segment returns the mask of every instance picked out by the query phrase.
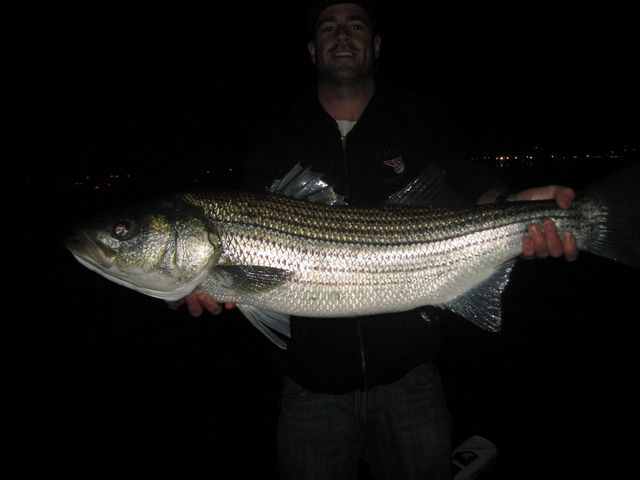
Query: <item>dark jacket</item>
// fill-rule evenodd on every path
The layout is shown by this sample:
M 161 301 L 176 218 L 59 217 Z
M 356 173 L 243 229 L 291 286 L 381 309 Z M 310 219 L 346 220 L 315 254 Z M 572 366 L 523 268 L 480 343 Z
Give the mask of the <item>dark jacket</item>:
M 269 127 L 253 144 L 247 170 L 248 188 L 262 190 L 298 162 L 322 174 L 327 182 L 335 186 L 336 192 L 346 195 L 347 203 L 354 206 L 380 206 L 387 197 L 407 184 L 430 162 L 436 162 L 451 189 L 471 204 L 484 192 L 498 183 L 465 163 L 461 152 L 453 144 L 439 111 L 434 105 L 394 90 L 378 87 L 360 120 L 346 137 L 342 137 L 335 121 L 323 110 L 314 95 L 297 104 L 288 120 Z M 322 319 L 295 317 L 291 319 L 291 339 L 288 350 L 273 352 L 281 371 L 312 392 L 341 393 L 396 381 L 415 366 L 433 359 L 439 342 L 438 328 L 434 323 L 426 321 L 415 310 L 401 313 L 351 318 Z

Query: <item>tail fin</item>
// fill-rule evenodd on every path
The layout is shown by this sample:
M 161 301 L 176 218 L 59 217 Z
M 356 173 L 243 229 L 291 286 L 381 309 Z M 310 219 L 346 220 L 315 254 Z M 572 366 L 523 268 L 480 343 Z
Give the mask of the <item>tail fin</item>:
M 635 267 L 640 267 L 640 164 L 636 164 L 612 175 L 600 183 L 589 187 L 583 192 L 584 196 L 597 199 L 607 206 L 607 218 L 605 228 L 605 234 L 587 248 L 593 253 Z

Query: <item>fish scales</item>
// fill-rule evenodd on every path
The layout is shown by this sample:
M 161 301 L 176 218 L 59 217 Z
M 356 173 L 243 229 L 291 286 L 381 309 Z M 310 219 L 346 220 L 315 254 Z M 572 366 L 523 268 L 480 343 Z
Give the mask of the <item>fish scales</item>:
M 208 219 L 215 222 L 253 226 L 284 233 L 289 233 L 305 238 L 335 241 L 392 244 L 403 244 L 455 237 L 468 231 L 475 231 L 484 227 L 489 229 L 501 224 L 519 221 L 518 215 L 530 221 L 535 210 L 540 210 L 540 218 L 558 210 L 551 202 L 540 202 L 542 206 L 536 206 L 537 202 L 528 202 L 480 206 L 460 210 L 429 209 L 394 207 L 379 209 L 336 207 L 307 203 L 275 195 L 260 196 L 248 194 L 231 194 L 220 196 L 214 194 L 192 195 L 184 195 L 184 200 L 203 209 Z
M 518 255 L 527 225 L 553 217 L 561 229 L 576 229 L 581 218 L 577 210 L 560 211 L 550 202 L 531 202 L 489 206 L 455 211 L 405 208 L 361 209 L 313 205 L 273 195 L 264 197 L 242 194 L 239 201 L 215 197 L 192 197 L 188 200 L 204 208 L 205 214 L 217 227 L 220 237 L 222 263 L 232 265 L 252 265 L 276 268 L 294 272 L 286 283 L 266 292 L 239 293 L 224 287 L 214 274 L 202 287 L 223 301 L 258 304 L 268 309 L 298 315 L 334 317 L 405 310 L 426 304 L 445 303 L 455 298 L 460 288 L 469 288 L 490 276 L 496 266 Z M 578 230 L 578 242 L 582 241 L 583 234 Z

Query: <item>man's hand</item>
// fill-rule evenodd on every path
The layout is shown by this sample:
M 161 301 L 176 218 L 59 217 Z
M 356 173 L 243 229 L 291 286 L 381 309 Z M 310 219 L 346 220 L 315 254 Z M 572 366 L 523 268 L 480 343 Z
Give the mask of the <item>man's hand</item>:
M 571 232 L 566 232 L 560 237 L 555 224 L 552 220 L 546 220 L 543 225 L 529 225 L 528 234 L 523 240 L 522 256 L 526 259 L 543 258 L 550 256 L 556 258 L 563 257 L 570 262 L 578 258 L 578 248 L 575 238 Z M 575 197 L 575 191 L 571 188 L 554 185 L 543 187 L 533 188 L 522 191 L 509 197 L 509 201 L 519 201 L 536 200 L 555 199 L 560 208 L 565 209 L 570 207 Z
M 205 310 L 214 315 L 220 314 L 223 310 L 223 308 L 230 309 L 234 308 L 235 304 L 231 302 L 225 303 L 224 305 L 215 301 L 209 294 L 199 291 L 194 291 L 182 300 L 170 302 L 167 302 L 168 306 L 173 310 L 177 310 L 182 305 L 186 303 L 189 313 L 194 317 L 200 317 Z

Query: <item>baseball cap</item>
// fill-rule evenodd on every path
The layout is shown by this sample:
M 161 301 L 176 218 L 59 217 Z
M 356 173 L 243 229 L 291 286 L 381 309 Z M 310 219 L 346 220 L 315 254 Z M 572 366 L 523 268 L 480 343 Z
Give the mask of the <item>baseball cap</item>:
M 361 6 L 367 13 L 371 23 L 371 28 L 374 33 L 377 33 L 378 23 L 375 3 L 371 0 L 315 0 L 310 2 L 310 6 L 308 12 L 308 21 L 309 33 L 311 37 L 315 36 L 318 18 L 323 11 L 327 8 L 334 5 L 346 3 L 351 3 Z

